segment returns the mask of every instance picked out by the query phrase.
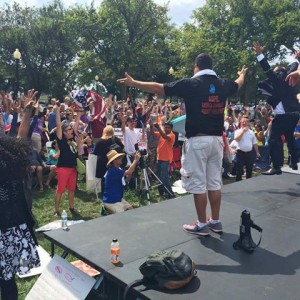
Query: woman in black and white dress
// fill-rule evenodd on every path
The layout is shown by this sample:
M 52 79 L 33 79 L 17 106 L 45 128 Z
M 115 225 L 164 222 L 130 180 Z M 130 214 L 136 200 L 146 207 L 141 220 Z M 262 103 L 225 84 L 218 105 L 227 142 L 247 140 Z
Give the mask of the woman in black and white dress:
M 15 277 L 15 273 L 23 274 L 27 273 L 31 268 L 39 266 L 40 262 L 36 247 L 37 243 L 33 230 L 34 220 L 27 203 L 24 191 L 24 183 L 26 176 L 30 176 L 30 157 L 31 147 L 26 140 L 13 138 L 1 135 L 0 140 L 0 278 L 1 300 L 13 300 L 18 299 L 18 292 Z

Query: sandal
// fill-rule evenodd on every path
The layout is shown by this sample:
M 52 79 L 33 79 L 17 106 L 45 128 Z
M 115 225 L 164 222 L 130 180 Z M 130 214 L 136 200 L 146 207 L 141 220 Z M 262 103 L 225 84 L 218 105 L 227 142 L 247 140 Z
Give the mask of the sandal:
M 61 215 L 62 214 L 58 211 L 54 211 L 54 216 L 56 217 L 60 217 Z
M 69 208 L 70 212 L 75 214 L 79 214 L 81 211 L 75 208 Z
M 39 192 L 43 192 L 44 191 L 43 187 L 40 187 L 39 190 Z

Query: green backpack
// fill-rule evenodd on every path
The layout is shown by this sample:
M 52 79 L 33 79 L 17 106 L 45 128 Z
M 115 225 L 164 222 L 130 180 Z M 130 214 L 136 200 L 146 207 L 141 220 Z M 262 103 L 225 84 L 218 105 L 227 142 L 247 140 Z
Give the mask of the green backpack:
M 123 299 L 126 299 L 127 291 L 132 287 L 143 284 L 147 287 L 163 288 L 172 289 L 177 289 L 182 287 L 189 283 L 196 274 L 195 268 L 195 264 L 190 257 L 180 250 L 176 250 L 166 251 L 160 251 L 152 254 L 148 256 L 147 260 L 139 267 L 139 269 L 143 276 L 143 279 L 137 280 L 127 286 L 125 290 Z

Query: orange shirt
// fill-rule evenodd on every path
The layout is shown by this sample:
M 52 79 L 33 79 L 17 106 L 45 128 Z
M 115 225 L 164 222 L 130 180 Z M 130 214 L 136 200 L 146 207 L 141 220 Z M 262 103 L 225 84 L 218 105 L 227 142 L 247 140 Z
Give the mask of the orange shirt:
M 170 134 L 167 135 L 170 137 L 170 140 L 164 139 L 159 132 L 155 132 L 155 134 L 159 139 L 159 141 L 157 147 L 157 160 L 163 161 L 167 161 L 172 162 L 173 156 L 173 145 L 175 141 L 175 135 L 172 131 Z

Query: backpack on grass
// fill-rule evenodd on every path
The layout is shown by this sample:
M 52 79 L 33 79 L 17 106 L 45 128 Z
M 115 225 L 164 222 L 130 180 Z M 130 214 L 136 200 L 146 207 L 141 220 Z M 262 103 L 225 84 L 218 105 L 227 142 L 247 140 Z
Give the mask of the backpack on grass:
M 137 280 L 128 285 L 125 289 L 123 299 L 126 299 L 126 296 L 130 288 L 143 284 L 147 287 L 157 288 L 176 289 L 180 288 L 184 286 L 189 283 L 196 274 L 195 267 L 195 263 L 190 257 L 180 250 L 176 249 L 177 250 L 166 251 L 162 251 L 154 253 L 148 256 L 147 260 L 139 267 L 139 269 L 143 276 L 143 279 Z

